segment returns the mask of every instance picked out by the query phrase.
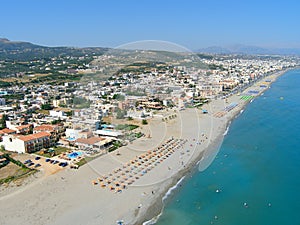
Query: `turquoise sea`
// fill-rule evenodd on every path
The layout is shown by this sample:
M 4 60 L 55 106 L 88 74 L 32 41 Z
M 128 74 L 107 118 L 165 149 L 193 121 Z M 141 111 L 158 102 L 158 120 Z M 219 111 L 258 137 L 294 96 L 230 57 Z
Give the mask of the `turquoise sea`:
M 217 157 L 205 171 L 201 172 L 197 170 L 184 181 L 168 199 L 162 214 L 155 225 L 200 225 L 204 224 L 237 225 L 300 225 L 300 70 L 294 70 L 286 73 L 282 76 L 262 95 L 249 104 L 241 115 L 232 122 L 229 131 L 224 140 Z

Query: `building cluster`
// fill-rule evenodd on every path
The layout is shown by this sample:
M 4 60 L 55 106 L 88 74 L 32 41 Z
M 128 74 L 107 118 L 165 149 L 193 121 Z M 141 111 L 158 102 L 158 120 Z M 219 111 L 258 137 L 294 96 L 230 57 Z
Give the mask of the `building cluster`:
M 174 107 L 181 109 L 188 107 L 194 107 L 205 103 L 211 99 L 225 96 L 241 89 L 256 80 L 270 73 L 299 65 L 298 59 L 291 57 L 259 57 L 231 56 L 223 55 L 198 59 L 201 64 L 208 67 L 188 67 L 179 63 L 172 65 L 163 64 L 158 68 L 148 68 L 143 71 L 133 72 L 127 71 L 112 74 L 108 79 L 94 79 L 81 82 L 66 82 L 62 85 L 34 84 L 27 86 L 14 85 L 0 90 L 0 116 L 2 129 L 0 131 L 1 144 L 7 150 L 22 153 L 31 153 L 54 146 L 60 143 L 93 153 L 104 151 L 125 134 L 119 131 L 106 129 L 101 126 L 103 117 L 111 116 L 121 119 L 126 118 L 143 119 L 153 116 L 154 111 Z M 95 66 L 90 69 L 101 71 L 101 68 Z

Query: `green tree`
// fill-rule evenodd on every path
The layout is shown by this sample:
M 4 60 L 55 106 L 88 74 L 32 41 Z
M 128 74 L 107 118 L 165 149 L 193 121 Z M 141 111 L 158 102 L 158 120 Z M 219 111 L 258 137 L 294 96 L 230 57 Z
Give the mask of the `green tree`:
M 53 108 L 54 107 L 50 104 L 42 104 L 41 109 L 46 110 L 52 110 Z
M 91 101 L 81 97 L 74 97 L 73 100 L 73 104 L 74 104 L 76 108 L 89 108 L 91 103 Z
M 125 96 L 120 94 L 114 94 L 113 99 L 120 101 L 124 101 L 125 100 Z
M 116 111 L 116 118 L 119 119 L 124 119 L 126 114 L 127 114 L 126 110 L 122 110 L 119 108 L 117 108 Z
M 65 112 L 67 116 L 70 116 L 68 117 L 72 116 L 72 111 L 68 111 L 66 112 Z
M 7 117 L 6 114 L 3 114 L 0 120 L 0 129 L 2 129 L 6 128 L 6 121 Z
M 147 125 L 148 123 L 146 119 L 143 119 L 142 122 L 143 125 Z

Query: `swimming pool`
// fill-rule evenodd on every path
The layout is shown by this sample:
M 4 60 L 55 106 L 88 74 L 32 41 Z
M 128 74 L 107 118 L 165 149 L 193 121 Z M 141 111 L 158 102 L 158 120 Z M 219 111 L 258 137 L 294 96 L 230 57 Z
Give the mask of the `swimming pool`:
M 73 152 L 67 155 L 69 157 L 67 158 L 73 159 L 78 157 L 82 155 L 83 153 L 79 151 L 77 152 Z
M 101 127 L 105 129 L 114 129 L 114 125 L 112 125 L 102 124 Z
M 75 141 L 77 139 L 74 137 L 69 137 L 68 140 L 71 141 Z

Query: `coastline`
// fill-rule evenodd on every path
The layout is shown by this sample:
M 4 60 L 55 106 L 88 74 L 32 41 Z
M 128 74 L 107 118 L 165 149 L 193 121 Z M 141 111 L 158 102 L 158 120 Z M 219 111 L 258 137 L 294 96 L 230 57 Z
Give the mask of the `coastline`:
M 164 206 L 164 198 L 168 198 L 177 187 L 177 182 L 181 181 L 184 182 L 186 176 L 193 174 L 197 168 L 198 163 L 203 159 L 203 153 L 208 153 L 215 148 L 211 143 L 204 151 L 204 152 L 191 163 L 189 164 L 187 169 L 178 173 L 178 176 L 174 177 L 172 182 L 170 186 L 166 187 L 159 196 L 158 195 L 155 202 L 149 206 L 146 214 L 137 219 L 134 225 L 148 225 L 155 224 L 158 219 L 163 212 Z M 255 98 L 248 102 L 246 102 L 239 107 L 239 110 L 235 110 L 229 117 L 228 115 L 223 131 L 219 135 L 214 141 L 221 145 L 223 141 L 223 137 L 219 136 L 226 136 L 231 124 L 233 120 L 240 116 L 249 103 L 251 103 L 254 99 L 259 97 L 266 91 L 270 88 L 272 83 L 273 83 L 281 76 L 289 71 L 294 70 L 300 69 L 300 67 L 295 67 L 293 68 L 289 68 L 281 71 L 277 71 L 264 77 L 258 81 L 255 82 L 244 90 L 250 89 L 256 84 L 262 80 L 262 79 L 273 78 L 272 82 L 270 82 L 270 86 L 260 91 L 260 93 L 255 96 Z M 173 191 L 167 196 L 166 195 L 169 191 L 169 189 Z M 237 93 L 232 96 L 237 96 Z
M 220 147 L 232 120 L 234 120 L 251 101 L 241 101 L 240 96 L 236 95 L 229 96 L 227 104 L 224 99 L 214 100 L 204 107 L 209 111 L 209 115 L 204 115 L 197 109 L 188 109 L 178 113 L 179 119 L 162 124 L 161 119 L 154 118 L 150 125 L 146 128 L 145 132 L 151 134 L 151 139 L 144 138 L 121 149 L 122 154 L 119 158 L 112 153 L 96 159 L 82 167 L 79 171 L 66 170 L 42 180 L 37 179 L 35 184 L 30 189 L 22 186 L 23 191 L 16 193 L 16 198 L 7 198 L 0 197 L 0 209 L 3 213 L 0 224 L 66 224 L 70 223 L 77 224 L 114 224 L 118 220 L 124 220 L 125 224 L 142 224 L 162 213 L 164 205 L 163 199 L 168 191 L 184 177 L 193 173 L 198 168 L 204 169 L 212 162 Z M 123 193 L 117 194 L 92 185 L 91 181 L 101 174 L 107 174 L 113 169 L 143 152 L 153 148 L 159 143 L 163 143 L 165 139 L 173 135 L 179 138 L 189 139 L 189 144 L 194 145 L 191 152 L 186 152 L 182 157 L 179 152 L 171 156 L 166 163 L 162 163 L 141 179 L 134 185 L 127 188 Z M 213 115 L 232 102 L 239 102 L 238 106 L 219 119 Z M 270 85 L 259 92 L 258 97 L 280 76 L 290 70 L 300 69 L 298 67 L 282 71 L 278 71 L 263 78 L 263 79 L 272 78 Z M 210 138 L 198 147 L 193 139 L 202 139 L 202 132 Z M 185 161 L 185 168 L 178 164 L 179 158 Z M 245 90 L 253 88 L 258 83 L 254 84 Z M 14 208 L 14 211 L 8 211 L 9 208 Z M 169 165 L 172 169 L 168 170 Z
M 198 167 L 197 167 L 199 163 L 203 158 L 203 156 L 205 152 L 202 152 L 192 163 L 188 165 L 188 167 L 184 170 L 180 171 L 177 176 L 173 178 L 171 183 L 169 186 L 165 186 L 163 190 L 161 192 L 159 196 L 154 200 L 153 199 L 153 204 L 150 204 L 149 208 L 147 210 L 146 215 L 141 215 L 141 217 L 136 220 L 133 224 L 136 225 L 148 225 L 155 224 L 155 223 L 161 214 L 163 213 L 164 203 L 167 198 L 172 195 L 174 191 L 178 188 L 178 186 L 185 182 L 185 181 L 189 175 L 190 176 L 194 173 L 195 173 Z M 223 137 L 220 137 L 205 150 L 206 152 L 210 152 L 210 150 L 214 150 L 215 145 L 219 145 L 222 143 Z

